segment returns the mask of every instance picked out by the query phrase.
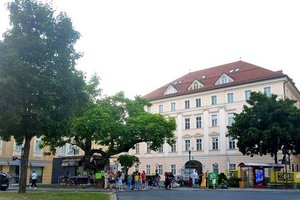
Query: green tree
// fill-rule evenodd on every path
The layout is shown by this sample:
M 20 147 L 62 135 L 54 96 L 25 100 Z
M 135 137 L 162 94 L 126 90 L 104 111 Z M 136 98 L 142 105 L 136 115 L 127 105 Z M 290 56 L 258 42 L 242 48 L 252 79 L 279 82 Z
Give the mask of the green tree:
M 250 105 L 244 105 L 243 111 L 239 114 L 235 114 L 235 122 L 230 126 L 228 126 L 228 134 L 227 136 L 238 140 L 237 145 L 239 149 L 243 154 L 252 156 L 257 155 L 263 155 L 270 154 L 274 159 L 275 163 L 278 163 L 277 153 L 285 149 L 294 154 L 299 154 L 299 150 L 300 116 L 300 110 L 294 105 L 296 101 L 288 99 L 278 99 L 276 94 L 269 97 L 261 93 L 252 92 L 250 99 L 246 102 Z
M 135 162 L 136 163 L 140 162 L 139 161 L 139 158 L 133 155 L 123 154 L 124 155 L 120 155 L 118 158 L 118 160 L 122 167 L 124 167 L 125 175 L 128 175 L 128 172 L 129 168 L 133 166 Z
M 65 13 L 61 13 L 55 17 L 52 7 L 47 4 L 43 4 L 33 0 L 16 0 L 8 4 L 8 8 L 10 12 L 10 21 L 11 27 L 4 35 L 4 39 L 0 43 L 0 134 L 4 140 L 10 140 L 12 135 L 18 144 L 23 144 L 21 159 L 21 175 L 19 193 L 25 193 L 26 189 L 27 170 L 30 147 L 30 141 L 34 136 L 47 138 L 51 140 L 57 140 L 69 132 L 70 126 L 69 120 L 82 106 L 88 99 L 84 90 L 85 84 L 82 73 L 78 72 L 75 68 L 75 62 L 81 56 L 74 50 L 74 44 L 79 38 L 80 34 L 73 29 L 71 20 Z
M 149 105 L 149 103 L 145 98 L 137 97 L 133 100 L 124 97 L 124 93 L 120 92 L 113 96 L 104 98 L 99 100 L 93 105 L 88 107 L 82 115 L 74 119 L 72 125 L 73 129 L 70 138 L 71 143 L 76 145 L 85 151 L 85 165 L 96 171 L 103 166 L 95 166 L 95 164 L 90 162 L 93 153 L 101 153 L 106 158 L 123 152 L 127 152 L 139 142 L 151 142 L 151 148 L 157 150 L 165 141 L 171 145 L 174 141 L 174 136 L 173 132 L 176 128 L 175 120 L 172 118 L 167 119 L 161 115 L 157 114 L 151 114 L 144 111 L 144 106 Z M 92 142 L 108 148 L 103 149 L 92 149 Z

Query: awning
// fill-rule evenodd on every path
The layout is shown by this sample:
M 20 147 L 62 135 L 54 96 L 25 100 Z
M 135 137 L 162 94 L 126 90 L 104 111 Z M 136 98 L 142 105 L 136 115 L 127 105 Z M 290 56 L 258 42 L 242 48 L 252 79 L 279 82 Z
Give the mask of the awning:
M 4 166 L 8 165 L 8 161 L 0 161 L 0 165 Z
M 30 161 L 29 164 L 30 167 L 45 167 L 46 165 L 47 164 L 43 161 Z
M 19 166 L 20 165 L 18 161 L 14 160 L 10 160 L 9 162 L 8 160 L 8 165 L 12 166 L 17 165 Z
M 237 166 L 242 167 L 257 167 L 272 168 L 283 168 L 284 166 L 284 164 L 267 163 L 266 163 L 241 163 Z
M 63 167 L 74 166 L 79 166 L 79 161 L 80 163 L 81 159 L 65 159 L 67 160 L 62 160 L 61 166 Z

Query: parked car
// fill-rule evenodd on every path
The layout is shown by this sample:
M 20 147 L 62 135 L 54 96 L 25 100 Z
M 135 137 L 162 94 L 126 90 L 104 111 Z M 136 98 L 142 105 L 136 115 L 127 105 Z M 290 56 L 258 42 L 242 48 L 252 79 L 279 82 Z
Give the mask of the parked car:
M 9 178 L 7 174 L 2 172 L 0 172 L 0 190 L 5 191 L 9 186 Z

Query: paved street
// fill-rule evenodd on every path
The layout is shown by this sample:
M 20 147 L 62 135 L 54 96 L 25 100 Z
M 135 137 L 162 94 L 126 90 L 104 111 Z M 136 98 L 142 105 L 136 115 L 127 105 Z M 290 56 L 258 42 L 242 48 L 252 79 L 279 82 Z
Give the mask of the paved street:
M 185 187 L 175 188 L 171 190 L 159 189 L 155 188 L 151 190 L 143 191 L 129 191 L 131 192 L 123 191 L 107 190 L 93 187 L 87 188 L 50 188 L 41 187 L 36 189 L 27 188 L 28 191 L 65 191 L 88 192 L 107 192 L 112 193 L 116 195 L 117 200 L 197 200 L 201 199 L 206 200 L 300 200 L 300 189 L 293 190 L 275 189 L 265 189 L 243 188 L 231 188 L 227 189 L 207 190 L 188 188 Z M 16 191 L 18 188 L 18 186 L 11 186 L 7 191 Z
M 159 190 L 137 191 L 123 192 L 117 192 L 116 195 L 118 200 L 179 200 L 185 199 L 189 200 L 197 200 L 201 199 L 208 200 L 216 200 L 220 199 L 225 200 L 300 200 L 300 194 L 299 190 L 255 190 L 198 190 L 184 189 L 178 188 L 180 189 L 166 190 L 161 189 Z

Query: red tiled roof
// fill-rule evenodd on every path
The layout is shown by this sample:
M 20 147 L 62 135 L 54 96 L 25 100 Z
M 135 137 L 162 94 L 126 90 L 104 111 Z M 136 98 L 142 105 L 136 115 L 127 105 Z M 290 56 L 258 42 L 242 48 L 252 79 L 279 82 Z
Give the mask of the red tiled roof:
M 227 87 L 259 81 L 283 77 L 287 76 L 281 72 L 283 71 L 273 71 L 242 61 L 235 62 L 210 68 L 205 69 L 189 73 L 155 90 L 144 96 L 146 98 L 150 100 L 155 100 L 179 96 L 187 94 L 198 93 L 204 91 Z M 220 85 L 215 85 L 216 81 L 224 74 L 226 74 L 234 80 L 233 82 Z M 189 86 L 193 83 L 194 79 L 199 81 L 205 86 L 198 89 L 192 90 L 188 90 Z M 171 85 L 177 90 L 177 93 L 164 95 L 165 90 Z M 232 72 L 231 70 L 235 70 L 236 69 L 240 70 Z

